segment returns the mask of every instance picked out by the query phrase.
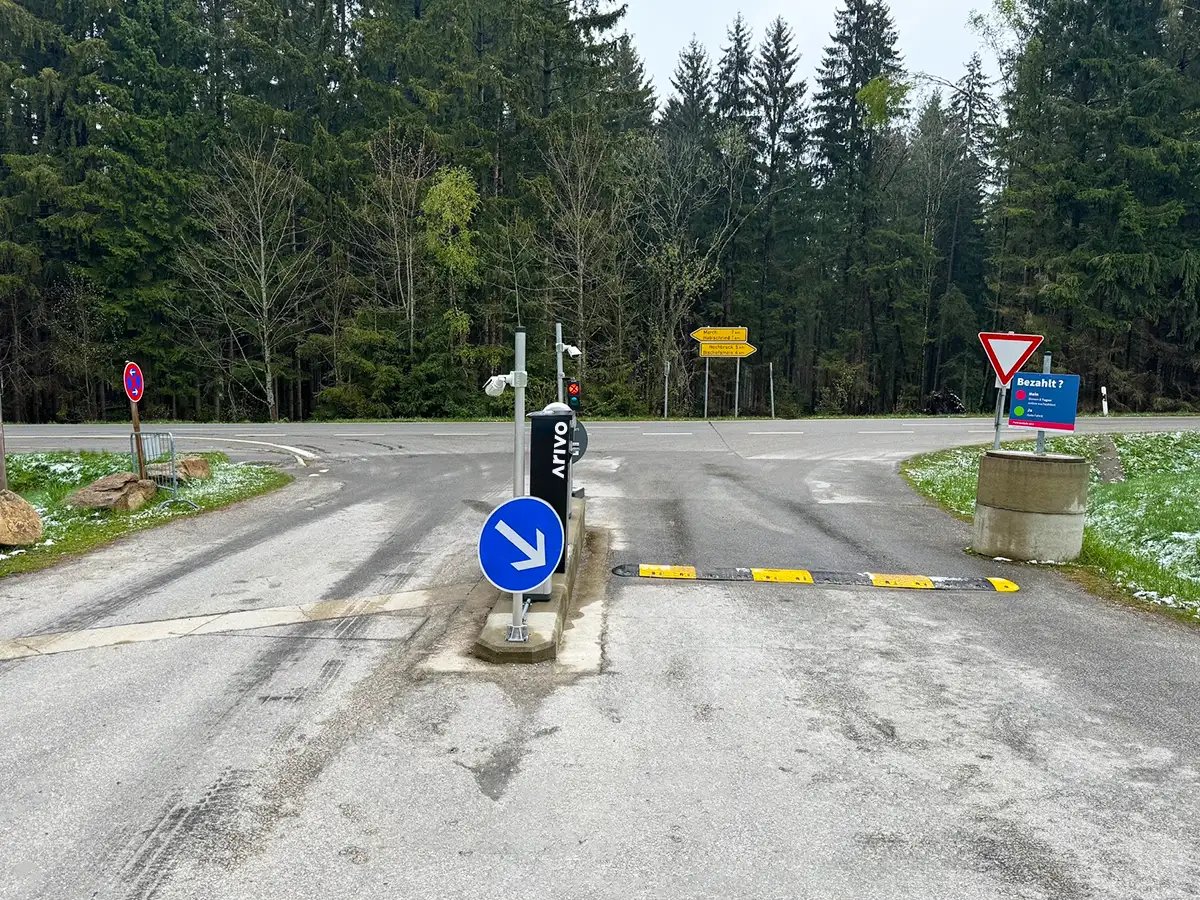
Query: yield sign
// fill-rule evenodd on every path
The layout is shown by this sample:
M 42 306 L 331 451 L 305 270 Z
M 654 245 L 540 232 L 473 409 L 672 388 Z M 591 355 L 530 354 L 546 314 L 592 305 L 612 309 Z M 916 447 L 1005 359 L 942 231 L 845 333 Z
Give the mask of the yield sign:
M 979 337 L 991 364 L 1000 382 L 1007 386 L 1015 375 L 1033 355 L 1045 339 L 1040 335 L 1004 333 L 980 333 Z

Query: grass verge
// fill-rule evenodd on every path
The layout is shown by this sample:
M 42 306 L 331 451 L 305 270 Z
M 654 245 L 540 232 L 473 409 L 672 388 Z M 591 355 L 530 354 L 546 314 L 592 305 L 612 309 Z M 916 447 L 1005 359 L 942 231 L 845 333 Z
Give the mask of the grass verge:
M 44 525 L 44 539 L 30 548 L 0 548 L 0 577 L 42 569 L 66 557 L 83 553 L 123 536 L 217 508 L 274 490 L 291 482 L 291 476 L 273 467 L 234 463 L 221 453 L 202 454 L 210 461 L 213 478 L 181 485 L 179 496 L 198 505 L 197 511 L 180 503 L 161 507 L 156 499 L 138 511 L 127 513 L 72 508 L 64 501 L 71 492 L 103 476 L 129 470 L 129 457 L 124 454 L 85 452 L 48 452 L 10 455 L 7 460 L 10 487 L 37 508 Z
M 1200 432 L 1175 433 L 1111 435 L 1126 480 L 1104 484 L 1095 463 L 1106 437 L 1074 436 L 1049 440 L 1049 452 L 1076 454 L 1094 461 L 1083 552 L 1076 565 L 1065 568 L 1094 589 L 1098 577 L 1115 589 L 1116 594 L 1169 610 L 1191 620 L 1200 621 L 1200 505 L 1196 501 L 1196 485 L 1200 479 Z M 979 459 L 984 448 L 970 446 L 913 457 L 902 466 L 902 474 L 916 490 L 967 521 L 973 516 Z M 1005 449 L 1032 449 L 1032 442 L 1005 443 Z

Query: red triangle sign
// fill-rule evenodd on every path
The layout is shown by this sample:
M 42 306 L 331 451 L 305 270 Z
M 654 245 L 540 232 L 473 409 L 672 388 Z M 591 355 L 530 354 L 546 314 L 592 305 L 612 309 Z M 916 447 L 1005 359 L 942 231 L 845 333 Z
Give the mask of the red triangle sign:
M 1043 336 L 1037 335 L 1006 333 L 980 333 L 979 337 L 991 364 L 1001 382 L 1007 386 L 1015 375 L 1033 355 L 1044 340 Z

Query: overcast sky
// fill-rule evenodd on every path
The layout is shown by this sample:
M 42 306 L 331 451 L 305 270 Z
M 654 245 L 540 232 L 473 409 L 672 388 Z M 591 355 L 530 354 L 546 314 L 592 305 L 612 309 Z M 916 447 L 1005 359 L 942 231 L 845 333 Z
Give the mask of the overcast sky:
M 795 34 L 796 45 L 801 54 L 799 72 L 813 90 L 813 77 L 834 26 L 834 14 L 842 0 L 744 0 L 739 4 L 716 3 L 709 0 L 626 0 L 629 7 L 622 26 L 631 34 L 653 80 L 660 103 L 671 94 L 670 80 L 679 52 L 694 34 L 707 50 L 714 65 L 727 42 L 726 31 L 739 8 L 753 31 L 753 43 L 757 47 L 768 24 L 777 16 L 783 16 Z M 890 0 L 899 46 L 909 72 L 923 72 L 956 81 L 966 62 L 982 42 L 966 22 L 973 8 L 989 9 L 991 0 Z

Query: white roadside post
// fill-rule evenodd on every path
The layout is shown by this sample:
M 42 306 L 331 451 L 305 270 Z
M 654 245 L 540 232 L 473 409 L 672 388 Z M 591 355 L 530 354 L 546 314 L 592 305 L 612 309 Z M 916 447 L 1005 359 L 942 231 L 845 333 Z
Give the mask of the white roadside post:
M 1040 456 L 1045 454 L 1045 448 L 1046 436 L 1044 430 L 1040 429 L 1036 432 L 1036 438 L 1035 453 Z M 1046 353 L 1043 358 L 1043 374 L 1050 374 L 1051 370 L 1052 354 Z
M 704 419 L 707 420 L 709 413 L 709 385 L 710 361 L 706 356 L 705 361 L 705 375 L 704 398 Z
M 670 360 L 666 358 L 665 362 L 664 379 L 664 409 L 663 418 L 668 419 L 669 388 Z
M 1104 417 L 1108 417 L 1109 413 L 1108 396 L 1107 387 L 1103 385 L 1101 389 L 1102 401 L 1102 412 Z
M 740 395 L 740 366 L 741 360 L 739 356 L 736 361 L 735 370 L 735 386 L 734 409 L 734 418 L 737 419 L 739 415 Z
M 774 382 L 773 373 L 773 362 L 769 362 L 769 369 L 770 391 L 770 399 L 771 417 L 773 420 L 776 418 L 775 407 Z

